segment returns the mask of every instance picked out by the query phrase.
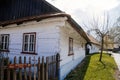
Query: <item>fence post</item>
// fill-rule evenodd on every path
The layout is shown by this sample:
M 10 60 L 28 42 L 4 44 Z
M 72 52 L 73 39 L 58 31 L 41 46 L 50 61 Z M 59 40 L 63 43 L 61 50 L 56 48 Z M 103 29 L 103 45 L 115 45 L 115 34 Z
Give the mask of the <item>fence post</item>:
M 42 80 L 44 80 L 44 55 L 42 58 Z
M 46 73 L 45 76 L 46 74 L 46 80 L 48 80 L 48 65 L 49 57 L 46 57 L 46 71 L 45 69 Z
M 59 71 L 60 67 L 60 54 L 58 52 L 56 56 L 56 62 L 57 60 L 56 65 L 56 75 L 59 80 L 59 76 L 60 74 L 59 73 L 60 69 Z
M 0 80 L 4 80 L 4 59 L 3 57 L 1 61 L 0 74 Z
M 54 79 L 54 63 L 52 63 L 51 67 L 52 65 L 52 79 Z M 52 62 L 54 62 L 54 56 L 52 56 Z
M 13 80 L 16 80 L 16 69 L 14 67 L 13 72 Z M 16 65 L 16 55 L 14 58 L 14 65 Z
M 38 59 L 38 80 L 42 79 L 41 78 L 40 73 L 40 56 Z
M 27 76 L 26 67 L 24 67 L 24 80 L 27 80 Z M 24 57 L 24 64 L 26 64 L 26 57 Z
M 56 62 L 57 62 L 56 59 L 56 55 L 54 55 L 54 59 L 53 60 L 55 63 L 53 64 L 54 66 L 54 72 L 53 77 L 56 78 Z
M 7 68 L 7 80 L 10 80 L 10 70 L 11 69 Z M 7 59 L 7 67 L 10 63 L 9 60 L 9 56 Z
M 54 77 L 56 77 L 56 63 L 54 63 Z M 57 62 L 56 59 L 56 55 L 54 55 L 54 61 Z
M 50 60 L 52 60 L 50 55 L 49 57 L 49 78 L 52 79 L 52 68 L 51 63 L 52 61 Z
M 36 80 L 36 60 L 34 55 L 34 80 Z
M 29 68 L 29 80 L 31 80 L 31 65 Z M 29 64 L 31 64 L 31 57 L 29 57 Z
M 19 68 L 19 80 L 22 80 L 22 70 L 23 69 Z M 19 60 L 19 64 L 22 64 L 22 59 L 20 55 Z

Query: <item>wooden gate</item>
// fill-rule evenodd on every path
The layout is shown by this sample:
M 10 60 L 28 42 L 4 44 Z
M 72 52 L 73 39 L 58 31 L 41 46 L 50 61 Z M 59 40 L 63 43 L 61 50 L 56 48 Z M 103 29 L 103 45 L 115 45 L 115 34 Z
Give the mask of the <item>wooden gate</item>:
M 58 54 L 56 55 L 55 55 L 47 57 L 40 57 L 36 59 L 34 56 L 34 63 L 32 63 L 32 61 L 31 57 L 27 58 L 26 57 L 22 58 L 21 55 L 19 58 L 15 57 L 14 58 L 14 62 L 12 63 L 11 64 L 9 58 L 3 59 L 5 58 L 1 59 L 0 74 L 0 80 L 58 80 L 59 73 L 60 59 L 60 55 Z

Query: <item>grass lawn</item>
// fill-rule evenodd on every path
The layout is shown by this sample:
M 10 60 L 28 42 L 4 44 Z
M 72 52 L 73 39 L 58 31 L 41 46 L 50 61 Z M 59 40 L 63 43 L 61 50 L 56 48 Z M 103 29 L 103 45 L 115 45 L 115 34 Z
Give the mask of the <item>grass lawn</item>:
M 103 57 L 101 63 L 99 60 L 99 55 L 101 54 L 95 54 L 87 56 L 83 62 L 79 65 L 78 66 L 75 70 L 74 70 L 67 76 L 65 80 L 115 80 L 115 70 L 117 67 L 117 66 L 113 58 L 107 54 L 103 54 Z

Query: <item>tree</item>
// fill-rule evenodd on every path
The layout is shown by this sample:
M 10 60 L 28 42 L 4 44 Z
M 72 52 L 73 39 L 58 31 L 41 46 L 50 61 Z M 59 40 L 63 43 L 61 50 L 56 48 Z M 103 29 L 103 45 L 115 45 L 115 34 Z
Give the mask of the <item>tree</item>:
M 109 32 L 111 26 L 110 19 L 109 15 L 107 14 L 102 15 L 104 16 L 97 17 L 93 17 L 93 19 L 86 24 L 83 25 L 88 28 L 88 31 L 87 31 L 89 34 L 93 32 L 94 35 L 96 35 L 98 40 L 100 41 L 101 45 L 101 50 L 99 60 L 100 62 L 102 59 L 102 55 L 104 47 L 104 40 L 105 36 L 107 36 Z
M 109 33 L 110 36 L 112 40 L 116 43 L 120 44 L 120 16 L 115 23 L 113 29 L 112 27 Z
M 112 40 L 114 40 L 114 42 L 120 43 L 120 27 L 119 26 L 111 28 L 110 32 L 109 33 L 111 37 Z

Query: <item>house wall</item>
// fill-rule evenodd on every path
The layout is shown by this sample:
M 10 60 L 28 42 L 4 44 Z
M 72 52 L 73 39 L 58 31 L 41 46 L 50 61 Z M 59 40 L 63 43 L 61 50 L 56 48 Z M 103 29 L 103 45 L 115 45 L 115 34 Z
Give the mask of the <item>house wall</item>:
M 64 20 L 66 20 L 66 18 L 64 17 L 60 17 L 56 18 L 52 18 L 46 19 L 43 20 L 38 22 L 34 21 L 28 22 L 18 25 L 15 24 L 11 25 L 5 27 L 0 29 L 0 34 L 10 34 L 9 43 L 9 56 L 13 57 L 14 56 L 28 56 L 26 57 L 30 56 L 32 57 L 34 56 L 38 57 L 39 56 L 47 56 L 52 55 L 57 53 L 59 49 L 59 44 L 58 46 L 59 40 L 59 30 L 58 26 L 60 26 L 64 25 Z M 22 54 L 21 55 L 22 50 L 23 38 L 23 33 L 28 33 L 30 32 L 36 32 L 36 52 L 38 55 Z
M 93 43 L 91 47 L 90 45 L 90 52 L 89 53 L 91 54 L 97 52 L 99 52 L 99 46 L 94 44 Z
M 76 31 L 76 30 L 72 28 L 70 24 L 67 22 L 66 22 L 65 26 L 61 27 L 60 28 L 60 50 L 61 60 L 62 60 L 60 64 L 61 65 L 60 68 L 60 80 L 64 80 L 64 79 L 69 72 L 77 66 L 75 65 L 77 65 L 82 61 L 85 56 L 85 44 L 86 42 L 84 38 L 80 36 L 81 35 L 77 32 Z M 73 38 L 73 47 L 74 55 L 68 56 L 69 46 L 69 37 Z
M 11 57 L 18 56 L 16 57 L 23 56 L 27 56 L 27 59 L 30 55 L 32 58 L 33 63 L 34 61 L 34 55 L 35 57 L 42 56 L 49 56 L 58 53 L 60 53 L 60 56 L 62 61 L 60 63 L 60 80 L 63 80 L 70 71 L 75 68 L 77 64 L 78 64 L 82 61 L 85 56 L 85 46 L 86 40 L 82 37 L 81 37 L 79 33 L 75 31 L 67 21 L 66 22 L 67 18 L 65 17 L 60 17 L 56 18 L 53 18 L 45 19 L 41 21 L 38 22 L 34 21 L 28 22 L 18 25 L 15 24 L 7 26 L 3 28 L 0 28 L 0 34 L 10 34 L 9 49 L 10 50 L 9 55 Z M 36 32 L 36 53 L 39 55 L 22 54 L 21 55 L 22 49 L 23 37 L 23 33 L 28 33 L 30 32 Z M 69 37 L 73 38 L 73 45 L 74 55 L 68 56 L 69 42 Z

